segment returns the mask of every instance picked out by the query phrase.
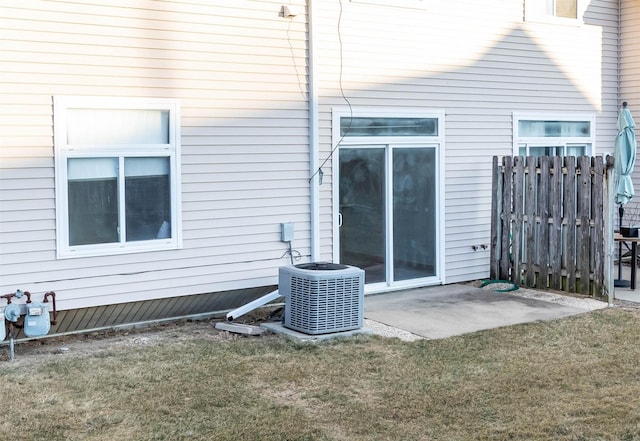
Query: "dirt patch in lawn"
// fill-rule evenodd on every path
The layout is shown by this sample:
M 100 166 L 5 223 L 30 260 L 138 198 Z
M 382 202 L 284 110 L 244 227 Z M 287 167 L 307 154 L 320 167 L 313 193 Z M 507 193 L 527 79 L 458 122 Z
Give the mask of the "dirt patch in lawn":
M 216 329 L 215 324 L 225 318 L 201 320 L 177 320 L 173 322 L 135 327 L 119 328 L 60 336 L 45 337 L 41 339 L 17 341 L 14 348 L 15 363 L 29 363 L 39 359 L 58 357 L 80 356 L 132 347 L 143 347 L 172 342 L 185 342 L 197 338 L 216 342 L 240 339 L 278 338 L 267 331 L 260 337 L 232 333 Z M 508 294 L 517 295 L 555 302 L 578 302 L 587 309 L 602 309 L 604 299 L 597 300 L 589 297 L 558 292 L 536 290 L 524 288 L 520 288 Z M 374 322 L 366 321 L 365 326 L 372 329 L 375 334 L 399 338 L 406 341 L 414 341 L 419 339 L 409 333 Z M 275 308 L 262 308 L 239 318 L 236 323 L 257 325 L 282 312 Z M 8 339 L 0 346 L 0 362 L 10 361 L 10 351 Z M 614 306 L 626 309 L 638 309 L 640 304 L 616 300 Z M 470 286 L 481 287 L 482 280 L 467 282 Z M 500 285 L 488 285 L 483 289 L 501 289 Z M 377 329 L 378 325 L 385 329 Z
M 157 324 L 126 328 L 116 328 L 100 331 L 45 337 L 40 339 L 16 341 L 14 347 L 14 357 L 16 363 L 24 362 L 29 363 L 37 360 L 58 357 L 81 356 L 117 350 L 124 348 L 153 346 L 171 342 L 184 342 L 196 338 L 215 342 L 246 338 L 250 339 L 270 337 L 269 333 L 260 337 L 232 333 L 216 329 L 215 324 L 224 319 L 190 320 L 185 319 L 161 324 Z M 248 315 L 237 322 L 256 325 L 267 319 L 270 310 L 263 310 Z M 10 347 L 8 338 L 0 348 L 0 361 L 10 361 Z

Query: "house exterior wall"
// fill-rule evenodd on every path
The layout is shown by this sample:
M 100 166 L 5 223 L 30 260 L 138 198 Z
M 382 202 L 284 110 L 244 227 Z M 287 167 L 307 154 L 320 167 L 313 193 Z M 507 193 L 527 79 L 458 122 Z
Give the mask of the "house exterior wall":
M 640 112 L 640 2 L 632 0 L 626 0 L 622 2 L 620 44 L 620 88 L 621 100 L 629 102 L 631 110 L 637 109 L 635 113 Z
M 633 0 L 622 0 L 620 44 L 620 101 L 626 101 L 637 125 L 640 122 L 640 2 Z M 635 224 L 640 221 L 640 203 L 636 197 L 629 202 L 624 218 L 627 222 Z M 637 160 L 632 176 L 634 187 L 637 195 L 640 188 L 640 167 Z M 638 134 L 638 128 L 635 133 Z
M 331 112 L 335 106 L 367 107 L 397 109 L 445 109 L 444 203 L 445 217 L 445 284 L 488 277 L 489 250 L 473 250 L 471 246 L 490 243 L 491 163 L 493 155 L 511 155 L 513 151 L 512 116 L 514 112 L 543 113 L 593 112 L 597 119 L 596 153 L 612 152 L 617 94 L 617 1 L 597 0 L 583 3 L 584 22 L 577 25 L 543 23 L 524 19 L 524 2 L 502 0 L 490 2 L 460 1 L 412 2 L 335 0 L 314 3 L 313 23 L 318 64 L 320 162 L 332 157 Z M 331 166 L 325 166 L 324 183 L 320 188 L 321 221 L 320 226 L 322 258 L 330 259 L 335 231 L 332 213 Z
M 279 18 L 281 3 L 273 1 L 215 1 L 88 0 L 64 2 L 27 0 L 0 6 L 2 37 L 0 64 L 0 292 L 7 293 L 20 289 L 38 293 L 53 290 L 58 294 L 58 308 L 66 309 L 263 286 L 277 284 L 277 267 L 289 263 L 286 244 L 280 241 L 280 222 L 295 222 L 294 248 L 303 256 L 310 255 L 309 175 L 306 35 L 303 0 L 288 3 L 301 11 L 301 20 Z M 53 117 L 53 96 L 80 96 L 178 99 L 180 103 L 182 216 L 183 248 L 175 250 L 86 258 L 56 259 Z
M 309 43 L 313 44 L 318 113 L 318 164 L 325 160 L 324 182 L 319 188 L 319 260 L 333 260 L 335 232 L 332 185 L 332 108 L 350 106 L 383 109 L 443 109 L 445 113 L 444 174 L 444 283 L 488 277 L 489 251 L 473 251 L 472 246 L 490 242 L 491 156 L 513 154 L 513 112 L 561 113 L 593 112 L 597 119 L 596 153 L 612 151 L 618 95 L 617 70 L 618 0 L 594 0 L 584 3 L 584 24 L 562 25 L 524 20 L 524 3 L 510 0 L 453 2 L 338 0 L 311 1 L 313 41 L 309 41 L 305 0 L 287 1 L 299 14 L 290 20 L 277 16 L 282 2 L 264 0 L 236 1 L 71 0 L 66 2 L 24 1 L 1 8 L 0 101 L 0 290 L 56 291 L 61 310 L 258 287 L 277 283 L 277 267 L 289 263 L 286 244 L 280 241 L 280 222 L 295 222 L 294 247 L 305 261 L 311 258 L 309 131 Z M 180 100 L 182 220 L 183 246 L 178 250 L 56 260 L 53 96 L 172 98 Z

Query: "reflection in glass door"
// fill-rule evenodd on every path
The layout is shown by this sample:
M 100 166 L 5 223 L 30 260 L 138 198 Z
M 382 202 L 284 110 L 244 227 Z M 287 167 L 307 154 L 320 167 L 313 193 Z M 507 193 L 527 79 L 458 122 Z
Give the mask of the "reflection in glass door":
M 392 150 L 393 166 L 393 281 L 429 277 L 435 275 L 436 259 L 436 202 L 435 198 L 436 180 L 435 166 L 436 160 L 434 148 L 396 148 Z
M 341 149 L 340 156 L 339 188 L 341 225 L 340 230 L 340 262 L 356 266 L 365 270 L 365 283 L 385 282 L 386 278 L 385 190 L 386 186 L 385 169 L 385 148 L 351 148 Z
M 436 197 L 437 191 L 436 168 L 436 147 L 403 147 L 383 146 L 367 147 L 357 147 L 341 148 L 339 165 L 340 257 L 341 262 L 365 269 L 366 284 L 385 283 L 390 285 L 396 282 L 436 276 L 437 258 L 437 234 Z

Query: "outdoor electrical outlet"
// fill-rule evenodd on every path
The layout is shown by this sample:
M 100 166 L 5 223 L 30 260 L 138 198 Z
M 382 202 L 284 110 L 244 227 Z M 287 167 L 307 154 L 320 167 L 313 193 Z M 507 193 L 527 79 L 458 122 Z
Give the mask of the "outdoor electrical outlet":
M 294 235 L 294 224 L 289 222 L 290 223 L 281 223 L 281 241 L 284 242 L 289 242 L 293 241 Z

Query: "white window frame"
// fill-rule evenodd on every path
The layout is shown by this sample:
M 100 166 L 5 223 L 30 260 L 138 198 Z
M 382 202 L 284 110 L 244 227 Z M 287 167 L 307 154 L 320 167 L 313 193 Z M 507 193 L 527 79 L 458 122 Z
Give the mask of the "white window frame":
M 519 113 L 513 112 L 513 155 L 518 157 L 521 144 L 526 144 L 528 154 L 530 147 L 555 146 L 564 146 L 564 150 L 565 156 L 568 144 L 588 144 L 585 154 L 589 156 L 596 156 L 596 148 L 595 144 L 596 138 L 596 115 L 592 113 Z M 586 137 L 536 137 L 520 136 L 519 131 L 519 120 L 550 121 L 589 121 L 590 125 L 590 136 Z
M 179 100 L 170 99 L 60 96 L 55 96 L 54 101 L 54 132 L 57 258 L 87 257 L 177 249 L 182 247 L 180 168 L 180 131 Z M 98 158 L 109 157 L 118 158 L 121 163 L 125 157 L 165 157 L 169 159 L 170 200 L 171 212 L 171 234 L 169 238 L 128 242 L 121 236 L 120 242 L 69 246 L 68 186 L 67 175 L 67 160 L 75 158 Z M 67 136 L 69 125 L 69 111 L 74 109 L 119 110 L 163 110 L 169 112 L 169 131 L 167 144 L 141 144 L 125 145 L 91 144 L 73 145 L 68 143 Z M 119 192 L 123 195 L 124 189 L 120 187 Z
M 560 17 L 541 13 L 539 9 L 535 3 L 545 0 L 525 0 L 525 13 L 524 20 L 527 22 L 532 22 L 574 26 L 578 26 L 584 23 L 583 18 L 586 7 L 585 0 L 577 0 L 577 17 L 575 18 Z

